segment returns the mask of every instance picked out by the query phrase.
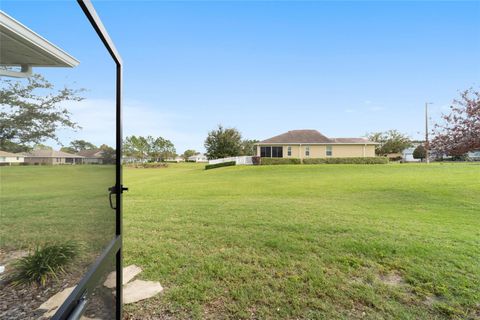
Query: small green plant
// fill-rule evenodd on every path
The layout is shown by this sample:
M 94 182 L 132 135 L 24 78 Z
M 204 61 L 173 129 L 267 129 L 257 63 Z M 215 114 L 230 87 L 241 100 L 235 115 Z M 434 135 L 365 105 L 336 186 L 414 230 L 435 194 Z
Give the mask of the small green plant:
M 73 242 L 68 242 L 64 244 L 56 244 L 46 245 L 42 247 L 38 247 L 29 255 L 18 260 L 14 265 L 14 270 L 12 276 L 12 284 L 15 285 L 28 284 L 35 283 L 43 285 L 52 278 L 58 279 L 58 274 L 66 272 L 65 271 L 64 267 L 74 259 L 78 254 L 78 245 Z

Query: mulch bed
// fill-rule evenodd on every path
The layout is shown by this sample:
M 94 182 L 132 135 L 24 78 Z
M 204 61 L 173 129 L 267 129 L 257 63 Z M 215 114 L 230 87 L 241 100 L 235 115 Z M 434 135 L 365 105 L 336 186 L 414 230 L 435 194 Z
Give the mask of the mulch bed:
M 3 277 L 0 281 L 0 319 L 39 319 L 46 310 L 37 310 L 39 306 L 55 294 L 68 287 L 76 285 L 83 275 L 83 270 L 70 270 L 66 274 L 61 276 L 58 280 L 50 280 L 45 286 L 31 285 L 25 285 L 13 286 L 4 278 L 8 278 L 8 274 L 2 274 Z

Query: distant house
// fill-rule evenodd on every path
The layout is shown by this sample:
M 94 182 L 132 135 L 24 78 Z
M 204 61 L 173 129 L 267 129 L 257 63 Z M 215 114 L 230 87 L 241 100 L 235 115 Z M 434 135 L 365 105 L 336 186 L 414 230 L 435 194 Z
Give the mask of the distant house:
M 207 156 L 206 155 L 201 153 L 198 153 L 192 156 L 188 157 L 188 161 L 191 162 L 208 162 Z
M 422 160 L 420 159 L 415 159 L 413 156 L 414 150 L 415 150 L 417 146 L 412 146 L 414 147 L 410 147 L 404 150 L 403 149 L 402 156 L 402 160 L 406 162 L 419 162 Z
M 124 155 L 122 157 L 122 162 L 125 163 L 132 163 L 141 162 L 138 159 L 132 156 L 128 156 Z
M 24 161 L 24 156 L 21 154 L 10 153 L 5 151 L 1 151 L 0 149 L 0 165 L 9 165 L 17 163 L 23 163 Z
M 29 153 L 25 154 L 24 162 L 31 164 L 46 164 L 50 165 L 71 164 L 83 164 L 83 157 L 79 155 L 67 153 L 65 152 L 46 149 L 38 149 L 40 150 L 35 150 Z
M 472 160 L 476 161 L 480 161 L 480 150 L 474 150 L 476 151 L 471 151 L 467 153 L 469 159 Z
M 282 158 L 315 158 L 338 157 L 375 157 L 375 146 L 377 143 L 364 138 L 328 138 L 316 130 L 293 130 L 256 143 L 257 151 L 257 156 L 263 157 Z
M 77 155 L 84 157 L 83 158 L 82 164 L 103 164 L 103 151 L 100 149 L 90 149 L 88 150 L 83 150 L 77 153 Z
M 165 159 L 165 161 L 170 162 L 175 162 L 179 163 L 180 162 L 184 162 L 185 160 L 184 158 L 180 156 L 176 156 L 176 157 L 173 158 L 173 157 Z

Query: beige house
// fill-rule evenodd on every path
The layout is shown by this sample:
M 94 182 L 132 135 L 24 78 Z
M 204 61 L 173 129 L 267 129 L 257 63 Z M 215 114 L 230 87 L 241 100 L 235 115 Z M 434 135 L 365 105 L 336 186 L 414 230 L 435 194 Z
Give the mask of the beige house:
M 293 130 L 262 141 L 256 144 L 257 150 L 257 156 L 277 158 L 315 158 L 338 157 L 375 157 L 375 147 L 376 143 L 364 138 L 328 138 L 316 130 Z
M 24 161 L 24 156 L 21 154 L 10 153 L 5 151 L 1 151 L 0 149 L 0 165 L 9 165 L 19 163 L 23 163 Z
M 83 150 L 78 152 L 77 155 L 81 156 L 83 157 L 82 162 L 84 164 L 103 164 L 103 151 L 100 149 L 89 149 L 87 150 Z
M 58 165 L 61 164 L 82 164 L 84 157 L 77 155 L 59 151 L 44 149 L 36 150 L 29 153 L 25 154 L 25 163 L 34 164 Z

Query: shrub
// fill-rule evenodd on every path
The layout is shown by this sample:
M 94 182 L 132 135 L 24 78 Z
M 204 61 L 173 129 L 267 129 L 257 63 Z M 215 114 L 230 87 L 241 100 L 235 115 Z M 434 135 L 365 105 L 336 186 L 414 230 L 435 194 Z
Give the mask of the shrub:
M 350 164 L 385 164 L 389 162 L 389 159 L 386 157 L 358 157 L 338 158 L 332 157 L 330 158 L 307 158 L 303 159 L 293 158 L 261 158 L 261 164 L 264 165 L 294 164 Z
M 261 159 L 261 165 L 271 165 L 290 164 L 301 164 L 301 159 L 295 158 L 270 158 L 264 157 L 262 158 Z
M 400 161 L 404 158 L 401 156 L 396 156 L 392 157 L 388 157 L 389 161 Z
M 389 162 L 388 157 L 357 157 L 341 158 L 337 158 L 334 157 L 330 158 L 311 158 L 303 159 L 303 164 L 385 164 Z
M 323 164 L 327 163 L 327 159 L 325 158 L 305 158 L 307 159 L 303 159 L 303 163 L 306 164 Z
M 255 165 L 260 165 L 261 163 L 261 157 L 257 156 L 253 156 L 252 159 L 252 164 Z
M 423 145 L 419 145 L 414 149 L 413 154 L 413 158 L 416 159 L 422 159 L 420 160 L 424 161 L 422 160 L 426 158 L 426 150 L 424 146 Z
M 64 267 L 76 257 L 78 253 L 78 246 L 73 242 L 68 242 L 64 244 L 59 244 L 47 245 L 43 247 L 38 247 L 29 255 L 20 259 L 13 264 L 14 270 L 12 276 L 12 283 L 15 285 L 36 283 L 43 285 L 52 278 L 58 278 L 57 275 L 65 272 Z
M 225 162 L 214 164 L 209 164 L 205 166 L 205 170 L 207 170 L 222 167 L 231 166 L 235 166 L 236 164 L 236 162 L 234 161 L 227 161 L 229 162 Z

